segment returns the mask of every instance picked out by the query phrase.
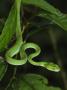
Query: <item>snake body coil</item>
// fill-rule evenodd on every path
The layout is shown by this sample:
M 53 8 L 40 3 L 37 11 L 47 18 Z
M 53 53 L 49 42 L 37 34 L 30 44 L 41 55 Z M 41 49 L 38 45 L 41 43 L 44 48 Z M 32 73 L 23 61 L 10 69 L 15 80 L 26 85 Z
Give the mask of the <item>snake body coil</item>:
M 58 72 L 60 69 L 58 65 L 50 62 L 46 62 L 42 61 L 43 62 L 37 62 L 33 60 L 33 58 L 39 55 L 41 51 L 40 47 L 36 44 L 34 43 L 26 43 L 22 44 L 22 42 L 20 46 L 18 43 L 15 45 L 18 45 L 13 47 L 8 51 L 7 51 L 6 55 L 6 59 L 9 64 L 16 65 L 22 65 L 26 63 L 27 61 L 27 60 L 33 65 L 44 67 L 49 70 L 53 71 Z M 23 52 L 19 54 L 22 56 L 22 60 L 17 60 L 13 58 L 11 58 L 21 50 Z M 36 51 L 28 56 L 27 55 L 25 51 L 27 49 L 28 49 L 31 48 L 35 50 Z

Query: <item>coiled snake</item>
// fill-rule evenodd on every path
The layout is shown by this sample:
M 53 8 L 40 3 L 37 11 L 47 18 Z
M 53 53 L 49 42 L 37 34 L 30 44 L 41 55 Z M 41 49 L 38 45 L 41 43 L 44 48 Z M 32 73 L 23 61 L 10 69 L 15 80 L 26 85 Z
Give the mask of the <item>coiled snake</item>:
M 33 60 L 33 58 L 39 55 L 41 51 L 40 47 L 36 44 L 34 43 L 25 43 L 27 42 L 24 43 L 22 36 L 20 22 L 20 10 L 21 0 L 15 0 L 16 10 L 17 15 L 16 13 L 17 16 L 16 17 L 17 22 L 16 20 L 16 38 L 17 38 L 16 42 L 13 47 L 12 47 L 7 51 L 5 55 L 6 59 L 6 60 L 9 64 L 16 65 L 22 65 L 26 63 L 28 61 L 33 65 L 44 67 L 49 70 L 57 72 L 60 71 L 60 67 L 58 65 L 51 62 L 43 62 L 45 61 L 41 62 L 37 62 Z M 25 51 L 25 50 L 29 48 L 32 48 L 36 51 L 28 56 Z M 22 60 L 18 60 L 13 57 L 18 53 L 20 53 L 20 59 Z

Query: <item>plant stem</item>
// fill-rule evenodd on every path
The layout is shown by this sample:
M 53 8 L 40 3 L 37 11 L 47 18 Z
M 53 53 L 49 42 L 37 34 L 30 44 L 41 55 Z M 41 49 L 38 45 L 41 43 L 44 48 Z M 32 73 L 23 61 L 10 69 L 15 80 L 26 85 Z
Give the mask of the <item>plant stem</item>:
M 17 69 L 17 67 L 15 65 L 12 77 L 9 82 L 6 88 L 4 89 L 7 90 L 8 90 L 8 89 L 10 86 L 12 82 L 16 77 L 15 77 Z
M 61 68 L 60 74 L 62 78 L 64 85 L 65 90 L 67 90 L 67 78 L 65 70 L 64 72 L 62 61 L 59 54 L 57 45 L 57 41 L 54 34 L 52 29 L 49 29 L 48 32 L 50 36 L 52 43 L 52 44 L 54 51 L 55 57 L 58 63 L 58 64 Z

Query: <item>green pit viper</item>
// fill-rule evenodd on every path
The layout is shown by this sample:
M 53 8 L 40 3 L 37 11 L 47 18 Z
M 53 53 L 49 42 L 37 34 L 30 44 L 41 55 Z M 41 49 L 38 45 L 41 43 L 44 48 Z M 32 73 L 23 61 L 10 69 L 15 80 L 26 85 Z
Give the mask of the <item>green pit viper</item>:
M 12 47 L 6 52 L 5 57 L 7 62 L 12 65 L 22 65 L 26 63 L 27 61 L 33 65 L 40 66 L 45 68 L 51 71 L 57 72 L 60 71 L 60 67 L 58 65 L 51 62 L 47 62 L 41 61 L 43 62 L 37 62 L 33 60 L 33 58 L 39 55 L 41 51 L 40 47 L 36 44 L 34 43 L 30 43 L 24 42 L 22 37 L 23 33 L 21 32 L 20 19 L 20 12 L 21 0 L 15 0 L 16 12 L 16 38 L 17 38 L 16 42 L 13 47 Z M 26 50 L 29 48 L 31 48 L 35 50 L 35 52 L 30 54 L 31 55 L 27 55 L 25 51 Z M 15 55 L 17 54 L 20 53 L 20 59 L 19 60 L 14 58 Z

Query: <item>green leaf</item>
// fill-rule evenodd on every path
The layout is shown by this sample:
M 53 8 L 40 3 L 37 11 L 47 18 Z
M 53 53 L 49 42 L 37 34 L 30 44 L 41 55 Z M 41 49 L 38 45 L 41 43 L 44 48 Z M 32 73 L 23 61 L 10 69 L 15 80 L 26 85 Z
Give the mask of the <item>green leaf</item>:
M 47 17 L 49 17 L 47 18 L 54 21 L 54 23 L 55 23 L 59 25 L 59 26 L 65 30 L 67 30 L 67 15 L 64 14 L 59 11 L 61 10 L 56 9 L 54 6 L 50 5 L 47 1 L 43 0 L 22 0 L 22 3 L 27 4 L 31 5 L 29 4 L 34 5 L 35 5 L 35 6 L 40 8 L 44 10 L 45 10 L 44 13 L 44 15 L 46 10 L 48 12 L 45 14 L 49 13 Z
M 2 61 L 4 60 L 0 59 L 0 81 L 1 81 L 5 74 L 7 70 L 7 65 Z
M 22 0 L 22 3 L 27 4 L 31 5 L 29 4 L 34 5 L 49 12 L 56 15 L 60 14 L 60 11 L 59 10 L 55 8 L 47 2 L 44 0 Z
M 15 23 L 16 21 L 16 17 L 15 4 L 12 6 L 12 8 L 6 21 L 4 27 L 0 36 L 0 52 L 5 48 L 6 48 L 12 37 L 15 31 L 15 27 L 16 27 Z
M 43 12 L 38 15 L 38 16 L 51 20 L 53 24 L 54 22 L 56 24 L 65 30 L 67 30 L 67 15 L 63 15 L 59 17 L 56 15 L 46 12 L 47 13 Z
M 41 75 L 33 74 L 26 74 L 26 75 L 18 77 L 12 84 L 12 86 L 13 90 L 62 90 L 60 88 L 47 86 L 48 82 L 48 80 L 42 76 Z M 11 87 L 10 86 L 10 88 L 11 88 Z M 9 90 L 10 90 L 10 89 L 9 88 Z

